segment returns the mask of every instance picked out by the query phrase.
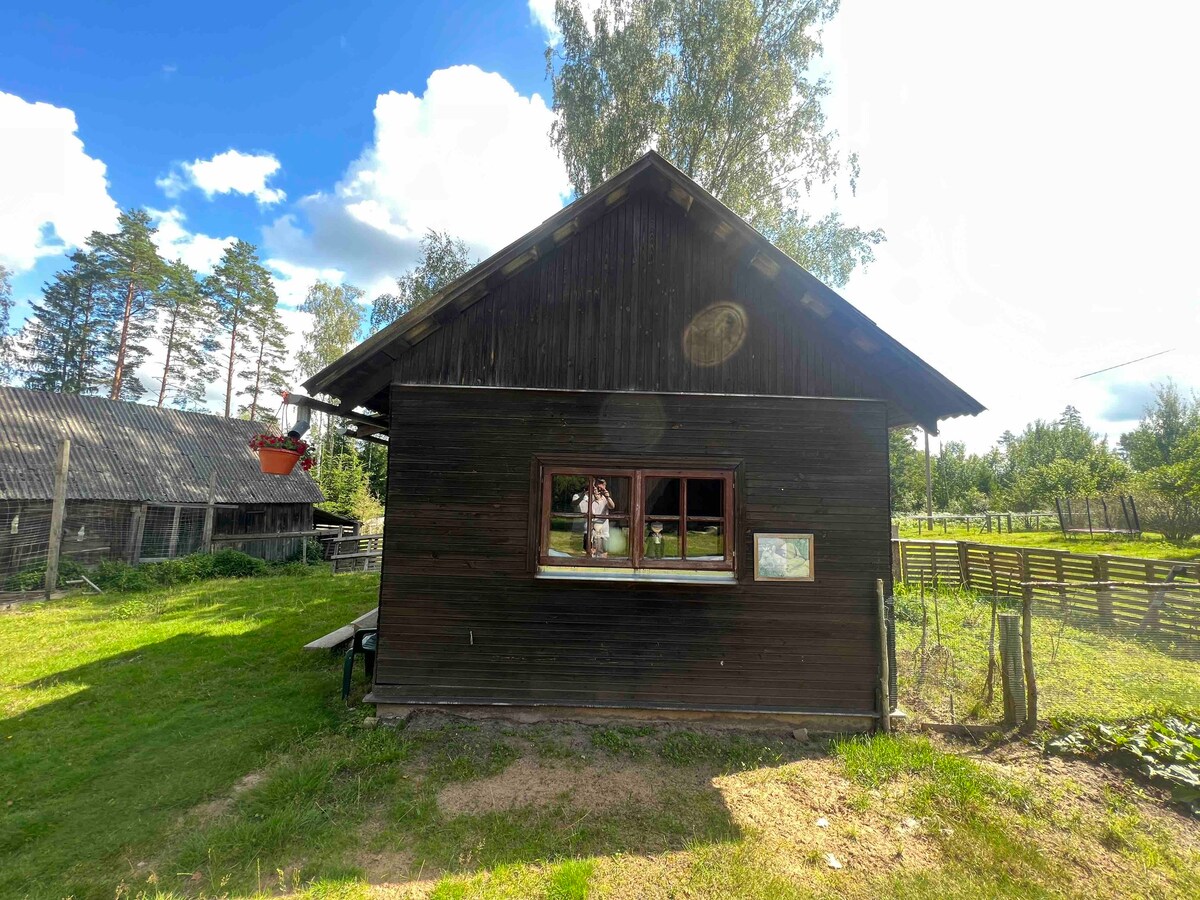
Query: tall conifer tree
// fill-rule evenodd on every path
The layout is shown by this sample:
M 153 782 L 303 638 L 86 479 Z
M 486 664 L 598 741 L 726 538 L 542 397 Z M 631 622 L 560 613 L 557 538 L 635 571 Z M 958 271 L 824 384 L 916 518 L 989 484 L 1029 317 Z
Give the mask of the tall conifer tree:
M 289 373 L 285 367 L 287 354 L 286 341 L 288 332 L 278 312 L 276 299 L 272 290 L 272 295 L 262 310 L 251 318 L 246 329 L 246 347 L 250 365 L 238 373 L 245 383 L 237 396 L 247 398 L 248 402 L 239 410 L 239 414 L 251 420 L 277 424 L 273 410 L 276 400 L 289 386 Z
M 0 383 L 7 383 L 12 373 L 12 342 L 10 332 L 12 301 L 11 283 L 9 270 L 0 263 Z
M 19 339 L 17 366 L 28 388 L 61 393 L 95 394 L 105 381 L 104 360 L 108 332 L 102 311 L 102 302 L 96 289 L 97 273 L 94 259 L 89 253 L 77 252 L 71 256 L 71 267 L 56 274 L 53 280 L 44 287 L 42 298 L 34 304 Z
M 161 320 L 160 333 L 165 353 L 157 404 L 160 409 L 166 401 L 185 409 L 202 406 L 208 386 L 217 380 L 220 371 L 213 356 L 219 346 L 212 332 L 211 305 L 204 294 L 195 272 L 180 259 L 167 265 L 159 302 Z
M 110 399 L 137 399 L 146 391 L 135 373 L 148 352 L 144 342 L 153 335 L 155 315 L 154 307 L 165 271 L 153 240 L 156 230 L 145 210 L 130 210 L 120 214 L 117 232 L 109 234 L 94 232 L 88 240 L 95 262 L 98 287 L 105 301 L 103 311 L 111 326 L 110 336 L 111 370 Z
M 238 240 L 226 249 L 220 262 L 205 282 L 206 292 L 216 305 L 218 322 L 228 335 L 226 345 L 228 349 L 222 362 L 226 378 L 224 416 L 231 417 L 233 399 L 235 395 L 234 382 L 238 364 L 248 360 L 247 343 L 247 332 L 270 298 L 274 298 L 274 289 L 269 273 L 259 260 L 256 247 L 243 240 Z

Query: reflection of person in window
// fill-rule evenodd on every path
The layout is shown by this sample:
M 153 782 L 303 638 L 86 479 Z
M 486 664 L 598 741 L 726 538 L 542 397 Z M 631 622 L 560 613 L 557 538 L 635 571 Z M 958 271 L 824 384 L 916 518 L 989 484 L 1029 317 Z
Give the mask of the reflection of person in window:
M 590 496 L 592 518 L 590 532 L 588 536 L 588 556 L 604 558 L 608 556 L 608 543 L 610 535 L 609 521 L 606 514 L 615 508 L 615 502 L 609 493 L 604 479 L 599 478 L 595 480 L 592 488 L 579 504 L 580 512 L 588 512 L 588 501 Z

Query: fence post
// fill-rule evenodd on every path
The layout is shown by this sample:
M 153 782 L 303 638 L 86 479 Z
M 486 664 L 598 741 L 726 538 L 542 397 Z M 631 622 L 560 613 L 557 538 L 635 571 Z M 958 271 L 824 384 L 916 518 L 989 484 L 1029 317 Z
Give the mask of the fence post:
M 890 711 L 891 707 L 890 692 L 890 679 L 884 585 L 883 579 L 877 579 L 875 583 L 880 647 L 880 678 L 878 691 L 879 701 L 880 730 L 885 733 L 891 731 Z
M 998 614 L 1000 660 L 1005 726 L 1013 727 L 1024 722 L 1026 717 L 1025 687 L 1020 638 L 1020 620 L 1015 613 L 1007 612 Z
M 1113 625 L 1113 610 L 1111 590 L 1106 586 L 1097 586 L 1096 591 L 1096 599 L 1098 612 L 1102 622 L 1107 625 Z M 1109 582 L 1109 568 L 1107 555 L 1098 553 L 1093 559 L 1093 580 L 1100 582 Z
M 1027 706 L 1027 711 L 1024 730 L 1030 732 L 1036 730 L 1038 717 L 1038 694 L 1032 648 L 1032 622 L 1033 590 L 1031 586 L 1024 584 L 1022 603 L 1022 648 Z
M 65 507 L 70 449 L 70 438 L 62 437 L 59 447 L 56 466 L 51 520 L 48 541 L 48 548 L 44 587 L 46 599 L 50 598 L 58 583 L 59 565 L 65 515 Z
M 960 585 L 965 588 L 970 588 L 969 564 L 969 558 L 967 544 L 965 541 L 957 541 L 957 546 L 960 571 Z
M 903 579 L 901 563 L 900 550 L 901 545 L 896 532 L 898 529 L 894 528 L 891 543 L 891 563 L 893 583 L 902 583 Z
M 210 471 L 207 489 L 206 506 L 204 515 L 202 535 L 202 550 L 206 553 L 212 553 L 212 537 L 214 524 L 215 506 L 215 486 L 216 474 L 215 467 Z

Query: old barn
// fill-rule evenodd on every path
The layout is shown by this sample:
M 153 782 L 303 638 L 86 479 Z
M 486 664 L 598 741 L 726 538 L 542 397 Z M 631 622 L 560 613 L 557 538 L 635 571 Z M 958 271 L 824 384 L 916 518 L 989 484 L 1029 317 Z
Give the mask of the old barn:
M 267 429 L 259 423 L 86 396 L 67 395 L 0 387 L 0 575 L 11 575 L 46 562 L 59 447 L 64 437 L 70 440 L 62 550 L 62 556 L 88 567 L 109 559 L 133 563 L 177 557 L 200 550 L 206 509 L 213 502 L 212 534 L 245 539 L 220 543 L 268 559 L 287 558 L 300 544 L 266 536 L 313 529 L 314 504 L 324 499 L 313 478 L 299 471 L 285 478 L 261 474 L 255 453 L 248 446 L 250 437 Z
M 882 655 L 874 581 L 889 581 L 888 428 L 981 412 L 980 404 L 910 352 L 665 160 L 653 153 L 578 200 L 314 377 L 306 389 L 334 397 L 345 412 L 364 406 L 358 433 L 389 441 L 389 478 L 379 618 L 379 653 L 371 695 L 383 716 L 423 704 L 708 712 L 786 715 L 848 728 L 869 726 L 876 716 Z

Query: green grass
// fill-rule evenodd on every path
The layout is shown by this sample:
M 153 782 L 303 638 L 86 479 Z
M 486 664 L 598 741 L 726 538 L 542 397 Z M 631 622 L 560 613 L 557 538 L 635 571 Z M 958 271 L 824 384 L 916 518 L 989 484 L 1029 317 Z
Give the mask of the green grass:
M 1087 814 L 1061 815 L 1040 785 L 910 736 L 863 738 L 833 742 L 828 751 L 776 734 L 704 731 L 646 725 L 508 725 L 423 716 L 399 728 L 362 728 L 363 710 L 339 702 L 340 661 L 300 651 L 301 644 L 370 608 L 378 588 L 375 576 L 220 581 L 129 596 L 74 597 L 0 617 L 0 711 L 0 898 L 192 898 L 289 896 L 328 900 L 366 900 L 372 882 L 425 878 L 424 897 L 492 900 L 648 897 L 737 898 L 1118 895 L 1136 890 L 1161 896 L 1194 896 L 1200 864 L 1138 801 L 1119 791 Z M 856 840 L 909 814 L 936 849 L 931 864 L 915 870 L 875 864 L 830 871 L 814 844 L 787 844 L 787 828 L 815 834 L 816 805 L 840 794 L 849 798 L 826 812 L 852 852 Z M 569 791 L 541 804 L 517 802 L 496 810 L 446 807 L 446 790 L 472 798 L 507 778 L 547 778 L 558 772 L 597 781 L 618 770 L 651 780 L 653 796 L 586 807 Z M 1084 848 L 1132 867 L 1090 878 L 1063 860 L 1064 847 Z M 746 798 L 761 789 L 767 814 L 780 804 L 801 803 L 773 824 L 745 811 Z
M 1064 550 L 1084 554 L 1102 553 L 1143 558 L 1169 560 L 1200 560 L 1200 535 L 1183 544 L 1173 543 L 1162 539 L 1161 535 L 1146 533 L 1139 537 L 1075 535 L 1066 537 L 1057 527 L 1034 532 L 1008 531 L 981 532 L 975 527 L 968 529 L 961 525 L 948 523 L 944 532 L 942 522 L 936 522 L 932 533 L 923 528 L 920 534 L 914 521 L 906 520 L 900 525 L 900 537 L 918 539 L 959 540 L 1000 545 Z
M 1065 621 L 1052 605 L 1042 605 L 1034 618 L 1033 648 L 1039 691 L 1039 718 L 1120 720 L 1148 715 L 1164 709 L 1200 711 L 1200 643 L 1141 637 L 1099 626 L 1094 618 L 1078 612 Z M 900 587 L 896 600 L 898 673 L 902 704 L 941 721 L 949 721 L 951 694 L 957 721 L 999 721 L 1002 716 L 1000 675 L 996 672 L 993 703 L 984 704 L 991 611 L 991 599 L 964 589 L 927 590 L 924 615 L 927 619 L 924 683 L 921 679 L 921 604 L 918 588 Z M 998 611 L 1019 611 L 1019 601 L 1002 600 Z M 940 619 L 940 647 L 937 624 Z

